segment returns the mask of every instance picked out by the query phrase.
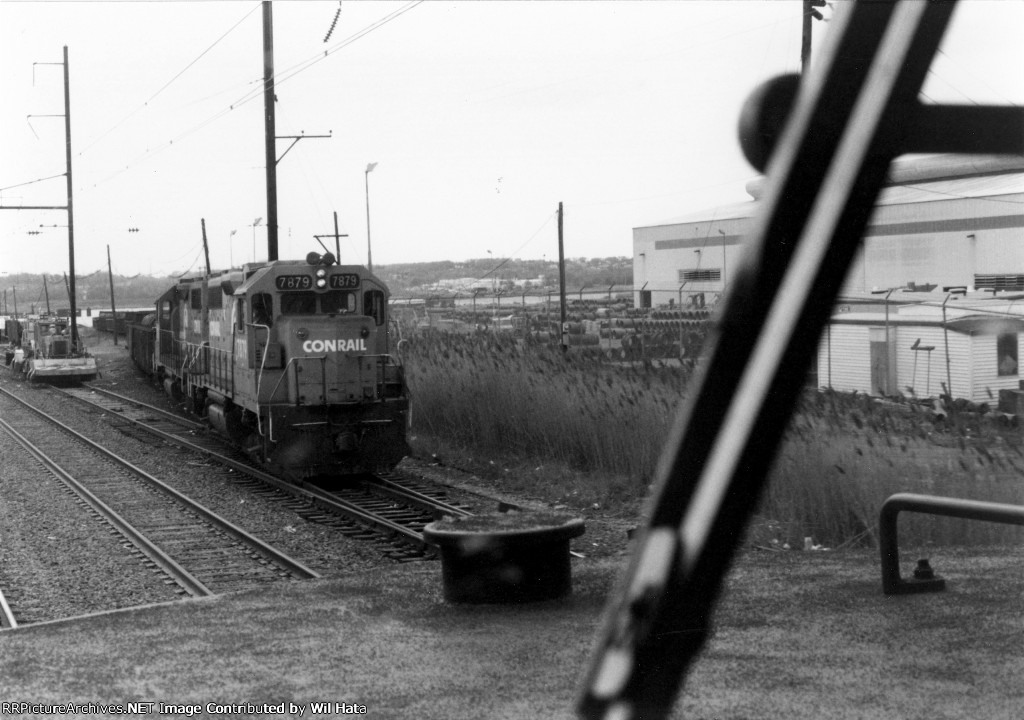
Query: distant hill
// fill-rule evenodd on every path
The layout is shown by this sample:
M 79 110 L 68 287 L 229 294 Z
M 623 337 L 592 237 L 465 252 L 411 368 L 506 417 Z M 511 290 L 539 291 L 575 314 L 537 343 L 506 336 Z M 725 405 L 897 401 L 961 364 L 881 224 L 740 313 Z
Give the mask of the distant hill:
M 558 264 L 549 260 L 503 260 L 489 257 L 458 262 L 450 261 L 380 265 L 374 268 L 396 297 L 414 297 L 442 293 L 470 293 L 474 286 L 483 290 L 556 291 L 558 287 Z M 45 311 L 47 294 L 51 310 L 70 307 L 63 275 L 47 275 L 45 288 L 42 274 L 16 273 L 6 275 L 0 282 L 5 290 L 0 295 L 0 312 L 14 312 L 16 302 L 19 313 Z M 627 257 L 566 259 L 566 285 L 569 292 L 582 288 L 603 289 L 613 285 L 624 288 L 632 284 L 632 259 Z M 130 277 L 114 275 L 115 300 L 118 308 L 145 307 L 153 304 L 156 298 L 178 280 L 172 277 L 141 275 Z M 107 273 L 96 272 L 76 280 L 77 304 L 81 308 L 110 306 L 110 287 Z

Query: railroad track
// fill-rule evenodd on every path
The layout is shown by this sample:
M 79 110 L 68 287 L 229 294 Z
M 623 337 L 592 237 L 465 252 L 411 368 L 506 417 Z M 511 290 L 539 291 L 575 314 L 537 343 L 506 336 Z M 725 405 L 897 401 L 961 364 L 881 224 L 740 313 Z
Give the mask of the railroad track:
M 285 579 L 311 579 L 319 575 L 271 547 L 64 424 L 4 389 L 0 389 L 1 429 L 14 438 L 85 505 L 127 541 L 138 559 L 152 570 L 162 573 L 177 586 L 179 595 L 201 596 L 238 590 Z
M 447 502 L 440 491 L 419 480 L 399 474 L 370 475 L 357 478 L 343 487 L 331 489 L 297 478 L 281 478 L 265 471 L 246 455 L 214 433 L 205 425 L 98 387 L 85 384 L 77 388 L 55 390 L 105 412 L 114 427 L 145 442 L 159 440 L 200 453 L 225 469 L 225 475 L 233 482 L 263 496 L 281 495 L 280 500 L 304 519 L 332 527 L 349 536 L 372 542 L 387 556 L 400 561 L 412 561 L 434 556 L 434 548 L 425 541 L 422 534 L 422 526 L 444 515 L 459 516 L 472 514 L 468 509 Z

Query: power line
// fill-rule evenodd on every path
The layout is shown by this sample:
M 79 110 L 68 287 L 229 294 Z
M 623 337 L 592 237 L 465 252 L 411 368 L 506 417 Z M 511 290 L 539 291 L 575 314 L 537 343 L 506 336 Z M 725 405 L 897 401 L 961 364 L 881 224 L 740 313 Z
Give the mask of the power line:
M 255 6 L 208 47 L 197 56 L 140 105 L 125 116 L 113 126 L 100 135 L 78 153 L 79 157 L 100 141 L 123 124 L 133 116 L 146 107 L 158 96 L 222 41 L 253 13 L 260 6 L 259 2 Z
M 252 82 L 258 86 L 224 109 L 216 113 L 199 124 L 181 133 L 177 136 L 147 151 L 124 167 L 116 171 L 94 184 L 91 188 L 95 188 L 127 171 L 137 164 L 169 148 L 174 144 L 205 128 L 236 109 L 263 95 L 263 84 L 262 80 Z M 285 75 L 281 76 L 275 75 L 275 86 L 279 86 L 335 52 L 344 48 L 412 9 L 425 0 L 415 0 L 354 34 L 320 55 L 297 64 L 284 71 Z
M 0 187 L 0 192 L 7 190 L 53 179 L 65 176 L 66 173 L 62 173 L 55 175 L 37 179 L 8 186 L 4 187 Z

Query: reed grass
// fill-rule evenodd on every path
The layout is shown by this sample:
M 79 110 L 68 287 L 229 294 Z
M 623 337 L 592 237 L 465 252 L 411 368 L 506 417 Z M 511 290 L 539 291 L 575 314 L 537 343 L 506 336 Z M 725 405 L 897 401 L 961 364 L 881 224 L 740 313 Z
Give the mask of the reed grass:
M 413 433 L 479 474 L 486 474 L 508 490 L 547 500 L 626 514 L 637 514 L 649 489 L 668 429 L 687 388 L 689 370 L 657 363 L 610 363 L 598 354 L 562 353 L 556 346 L 522 344 L 496 335 L 431 334 L 414 336 L 402 350 L 413 400 Z M 915 492 L 1019 504 L 1024 502 L 1019 431 L 1009 431 L 985 420 L 936 422 L 930 414 L 905 406 L 881 404 L 863 396 L 810 392 L 795 413 L 747 540 L 762 547 L 803 547 L 806 537 L 816 546 L 875 545 L 878 510 L 886 497 L 897 492 Z M 1018 528 L 911 514 L 901 521 L 901 546 L 1010 544 L 1024 538 Z

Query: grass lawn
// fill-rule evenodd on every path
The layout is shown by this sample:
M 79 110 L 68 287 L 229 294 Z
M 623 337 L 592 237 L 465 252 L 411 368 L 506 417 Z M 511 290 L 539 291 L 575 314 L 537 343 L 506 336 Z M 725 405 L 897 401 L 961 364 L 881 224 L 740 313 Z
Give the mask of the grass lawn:
M 343 702 L 366 705 L 366 718 L 466 719 L 515 718 L 572 718 L 576 684 L 585 665 L 604 602 L 625 561 L 575 561 L 572 598 L 521 606 L 452 606 L 441 600 L 440 564 L 426 563 L 308 583 L 275 586 L 264 591 L 169 604 L 0 633 L 0 696 L 4 701 L 35 702 L 297 703 L 311 716 L 310 702 Z M 709 645 L 686 681 L 675 718 L 1012 718 L 1024 709 L 1024 618 L 1020 611 L 1024 581 L 1018 548 L 931 551 L 932 564 L 949 582 L 946 593 L 899 597 L 882 596 L 876 552 L 748 552 L 733 569 Z M 904 573 L 916 556 L 907 554 Z

